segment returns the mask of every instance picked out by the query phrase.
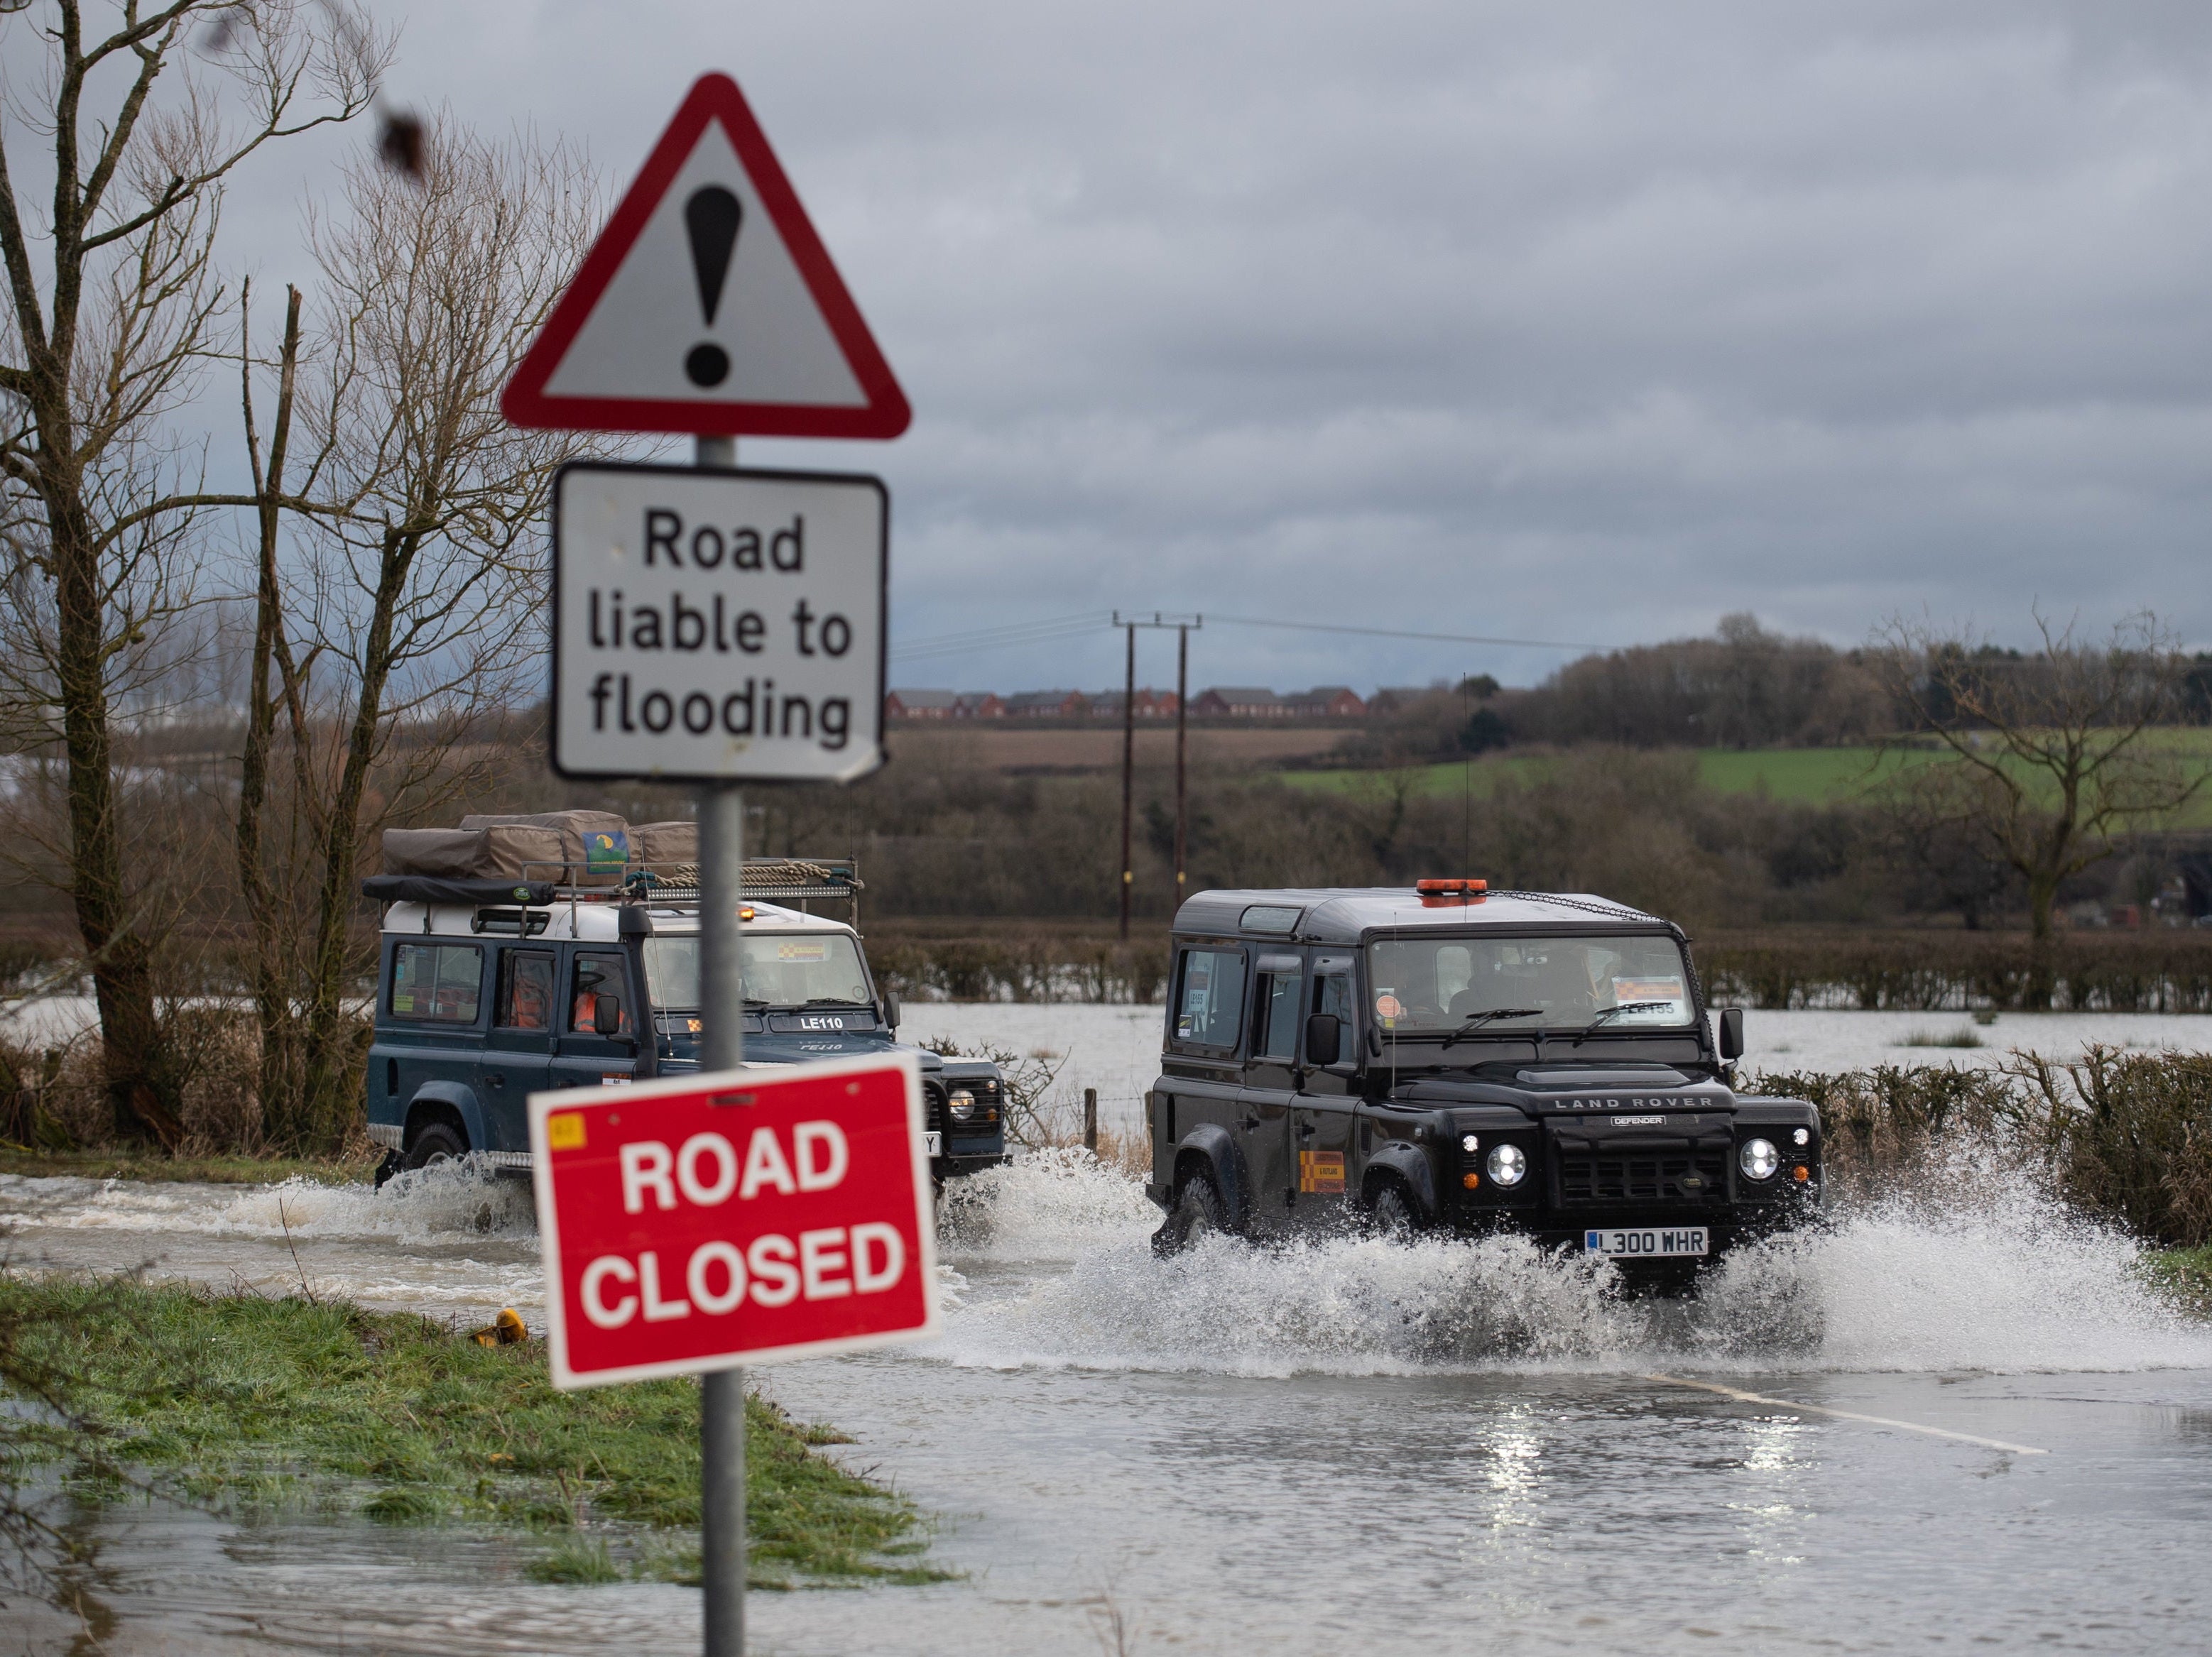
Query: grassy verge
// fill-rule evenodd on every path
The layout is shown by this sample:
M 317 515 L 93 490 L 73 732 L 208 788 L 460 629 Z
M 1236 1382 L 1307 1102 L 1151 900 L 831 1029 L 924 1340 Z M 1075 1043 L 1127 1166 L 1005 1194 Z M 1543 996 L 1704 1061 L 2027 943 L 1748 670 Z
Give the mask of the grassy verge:
M 370 1179 L 383 1153 L 378 1150 L 359 1157 L 304 1158 L 228 1155 L 173 1158 L 159 1152 L 118 1148 L 48 1150 L 0 1143 L 0 1173 L 37 1177 L 74 1177 L 249 1185 L 279 1183 L 296 1176 L 331 1185 L 356 1183 Z
M 2158 1251 L 2147 1256 L 2146 1267 L 2153 1281 L 2197 1316 L 2212 1317 L 2212 1244 L 2191 1249 L 2179 1248 Z
M 193 1500 L 246 1508 L 304 1501 L 392 1523 L 476 1521 L 541 1533 L 549 1545 L 534 1569 L 542 1581 L 697 1580 L 698 1387 L 679 1379 L 556 1393 L 538 1344 L 487 1348 L 426 1318 L 369 1313 L 347 1304 L 209 1293 L 121 1279 L 0 1278 L 0 1359 L 18 1394 L 42 1399 L 70 1420 L 0 1417 L 0 1442 L 17 1461 L 60 1462 L 71 1482 L 91 1496 L 124 1494 L 123 1468 Z M 922 1519 L 910 1505 L 831 1462 L 813 1447 L 843 1441 L 750 1399 L 747 1425 L 748 1519 L 753 1584 L 774 1588 L 806 1579 L 929 1581 L 944 1575 L 921 1563 Z

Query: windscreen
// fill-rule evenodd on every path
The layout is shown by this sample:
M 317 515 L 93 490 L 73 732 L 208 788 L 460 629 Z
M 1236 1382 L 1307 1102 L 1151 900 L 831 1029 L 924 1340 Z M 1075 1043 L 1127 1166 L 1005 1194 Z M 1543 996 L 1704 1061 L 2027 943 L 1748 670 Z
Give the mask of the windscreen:
M 825 1003 L 866 1005 L 872 1001 L 868 975 L 855 939 L 838 932 L 786 935 L 748 932 L 742 935 L 742 971 L 745 999 L 775 1007 L 793 1007 Z M 663 1010 L 696 1010 L 700 1005 L 700 943 L 696 936 L 655 936 L 644 941 L 644 952 L 653 1004 Z
M 1678 946 L 1671 938 L 1647 936 L 1478 938 L 1425 936 L 1370 944 L 1368 985 L 1378 1027 L 1400 1035 L 1455 1031 L 1487 1013 L 1498 1014 L 1472 1027 L 1500 1034 L 1566 1026 L 1583 1028 L 1609 1009 L 1620 1008 L 1601 1028 L 1684 1027 L 1692 1019 L 1686 968 Z

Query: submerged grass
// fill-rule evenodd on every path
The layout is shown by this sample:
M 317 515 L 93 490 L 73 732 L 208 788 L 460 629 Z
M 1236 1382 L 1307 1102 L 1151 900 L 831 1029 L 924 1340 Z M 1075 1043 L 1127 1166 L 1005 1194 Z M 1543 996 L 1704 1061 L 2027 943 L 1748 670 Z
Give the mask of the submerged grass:
M 301 1502 L 351 1509 L 382 1523 L 473 1521 L 532 1529 L 558 1539 L 533 1570 L 544 1581 L 593 1581 L 625 1575 L 696 1581 L 700 1512 L 697 1385 L 683 1378 L 556 1393 L 538 1344 L 487 1348 L 427 1318 L 368 1312 L 346 1303 L 229 1295 L 113 1278 L 0 1277 L 0 1329 L 15 1392 L 50 1409 L 0 1417 L 0 1440 L 15 1462 L 52 1461 L 86 1495 L 120 1495 L 117 1469 L 131 1468 L 189 1499 L 245 1508 Z M 813 1447 L 844 1440 L 748 1398 L 746 1457 L 749 1546 L 755 1586 L 791 1587 L 796 1579 L 942 1580 L 916 1557 L 927 1545 L 921 1517 L 909 1503 L 833 1464 Z

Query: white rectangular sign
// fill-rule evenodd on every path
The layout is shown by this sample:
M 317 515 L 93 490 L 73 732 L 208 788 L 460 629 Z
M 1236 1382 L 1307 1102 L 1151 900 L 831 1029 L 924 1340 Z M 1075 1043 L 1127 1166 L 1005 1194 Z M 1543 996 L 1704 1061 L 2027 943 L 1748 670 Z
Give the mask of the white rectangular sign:
M 873 476 L 580 463 L 562 467 L 554 482 L 553 766 L 563 776 L 699 780 L 852 780 L 880 765 L 887 600 L 888 494 Z

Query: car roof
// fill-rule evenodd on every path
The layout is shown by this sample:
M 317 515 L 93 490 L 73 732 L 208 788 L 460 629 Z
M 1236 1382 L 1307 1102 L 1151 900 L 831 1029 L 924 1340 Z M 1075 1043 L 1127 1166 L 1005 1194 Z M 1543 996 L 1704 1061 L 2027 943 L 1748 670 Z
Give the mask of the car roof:
M 1193 895 L 1177 912 L 1173 930 L 1179 934 L 1231 935 L 1289 942 L 1354 944 L 1375 931 L 1504 929 L 1516 930 L 1672 932 L 1672 922 L 1593 894 L 1492 892 L 1470 902 L 1424 901 L 1414 888 L 1219 889 Z M 1251 910 L 1297 911 L 1295 920 L 1281 914 L 1246 920 Z
M 480 906 L 394 902 L 387 907 L 381 928 L 387 934 L 480 937 Z M 617 940 L 619 904 L 601 901 L 586 901 L 573 905 L 563 899 L 546 907 L 547 923 L 543 932 L 532 932 L 524 942 L 571 939 L 609 943 Z M 784 935 L 798 932 L 820 932 L 857 936 L 844 922 L 757 901 L 749 906 L 755 913 L 744 929 Z M 647 906 L 658 935 L 695 935 L 699 926 L 696 907 Z M 514 906 L 483 906 L 505 915 L 507 925 L 492 936 L 514 937 Z

